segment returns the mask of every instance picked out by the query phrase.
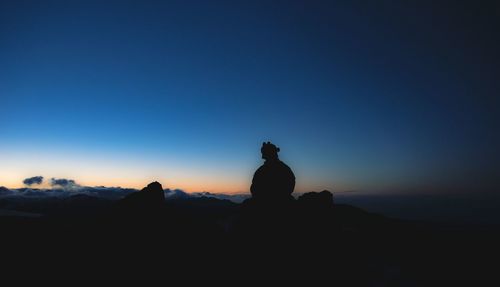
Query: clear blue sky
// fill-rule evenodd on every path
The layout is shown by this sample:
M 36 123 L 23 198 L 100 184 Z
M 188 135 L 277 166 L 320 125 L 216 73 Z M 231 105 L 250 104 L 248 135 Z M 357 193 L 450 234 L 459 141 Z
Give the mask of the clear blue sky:
M 247 192 L 252 174 L 261 162 L 259 149 L 262 141 L 272 141 L 282 148 L 281 157 L 296 172 L 299 191 L 325 189 L 335 190 L 406 191 L 489 190 L 498 188 L 498 69 L 498 8 L 457 2 L 416 1 L 412 4 L 402 4 L 397 1 L 284 1 L 12 1 L 0 3 L 0 185 L 16 187 L 28 176 L 67 177 L 86 185 L 115 185 L 139 187 L 154 179 L 161 180 L 164 186 L 195 191 Z

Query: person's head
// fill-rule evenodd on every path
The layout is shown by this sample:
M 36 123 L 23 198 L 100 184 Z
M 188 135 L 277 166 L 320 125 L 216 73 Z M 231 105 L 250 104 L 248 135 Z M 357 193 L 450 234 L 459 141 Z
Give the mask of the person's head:
M 262 157 L 263 159 L 268 160 L 274 160 L 278 159 L 278 153 L 280 150 L 280 149 L 270 142 L 263 142 L 261 149 Z

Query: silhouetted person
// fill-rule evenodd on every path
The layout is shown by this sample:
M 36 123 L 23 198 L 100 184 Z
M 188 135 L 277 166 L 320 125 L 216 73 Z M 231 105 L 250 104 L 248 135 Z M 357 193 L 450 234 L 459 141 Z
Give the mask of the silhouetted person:
M 250 190 L 251 190 L 252 198 L 245 200 L 241 206 L 241 212 L 233 227 L 234 234 L 249 242 L 258 250 L 262 251 L 267 247 L 272 247 L 274 253 L 279 249 L 289 250 L 284 242 L 289 242 L 290 238 L 297 238 L 297 233 L 301 230 L 296 228 L 296 202 L 291 195 L 293 193 L 295 185 L 295 177 L 292 171 L 286 164 L 279 160 L 278 153 L 280 149 L 270 142 L 263 142 L 261 150 L 263 159 L 265 160 L 264 164 L 255 171 Z
M 286 164 L 279 160 L 278 153 L 280 149 L 270 142 L 264 142 L 261 149 L 262 157 L 265 161 L 263 165 L 257 169 L 252 180 L 251 191 L 252 196 L 255 200 L 271 202 L 291 200 L 291 194 L 293 193 L 295 185 L 295 177 L 291 169 Z

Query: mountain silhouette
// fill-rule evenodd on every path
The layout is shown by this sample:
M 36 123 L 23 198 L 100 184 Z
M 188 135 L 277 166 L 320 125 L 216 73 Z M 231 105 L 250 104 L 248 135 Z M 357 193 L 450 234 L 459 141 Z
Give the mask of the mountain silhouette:
M 500 237 L 496 230 L 479 231 L 438 226 L 424 222 L 412 222 L 389 218 L 353 206 L 336 203 L 331 191 L 307 192 L 294 199 L 295 176 L 290 168 L 278 159 L 279 148 L 267 141 L 262 145 L 261 152 L 265 162 L 255 173 L 250 188 L 252 196 L 241 203 L 216 198 L 211 194 L 190 195 L 179 191 L 164 190 L 160 182 L 152 182 L 141 190 L 127 190 L 119 200 L 112 196 L 100 197 L 79 194 L 66 197 L 8 196 L 0 200 L 0 224 L 3 261 L 8 262 L 50 259 L 75 270 L 85 270 L 92 265 L 111 274 L 133 273 L 151 279 L 157 275 L 166 281 L 181 268 L 192 276 L 206 280 L 199 272 L 205 271 L 217 277 L 214 283 L 227 282 L 237 284 L 245 280 L 266 282 L 272 277 L 285 285 L 305 276 L 308 285 L 324 281 L 343 286 L 442 286 L 463 284 L 460 274 L 473 274 L 476 280 L 481 279 L 487 266 L 481 263 L 484 257 L 495 259 L 495 247 Z M 0 188 L 1 192 L 9 195 L 14 193 L 6 188 Z M 30 193 L 44 194 L 42 190 L 31 190 Z M 153 271 L 161 267 L 166 273 Z M 165 193 L 180 195 L 165 197 Z M 40 263 L 31 266 L 46 267 Z M 236 280 L 227 280 L 234 275 Z

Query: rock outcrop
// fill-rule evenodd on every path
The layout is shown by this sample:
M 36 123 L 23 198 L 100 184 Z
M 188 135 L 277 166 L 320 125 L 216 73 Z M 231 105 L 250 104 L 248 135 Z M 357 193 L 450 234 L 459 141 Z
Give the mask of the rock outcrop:
M 321 210 L 329 209 L 333 207 L 333 197 L 332 193 L 326 190 L 319 192 L 311 192 L 305 193 L 298 198 L 298 204 L 302 207 L 307 209 L 316 210 L 320 209 Z
M 164 208 L 165 204 L 165 197 L 163 189 L 160 183 L 155 181 L 149 184 L 144 188 L 140 191 L 132 193 L 126 196 L 121 200 L 117 204 L 118 208 L 123 211 L 130 212 L 135 212 L 148 213 L 160 210 Z

